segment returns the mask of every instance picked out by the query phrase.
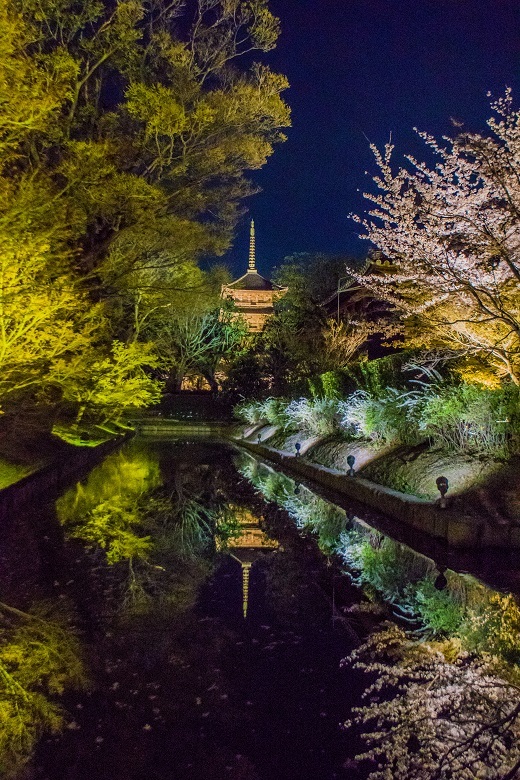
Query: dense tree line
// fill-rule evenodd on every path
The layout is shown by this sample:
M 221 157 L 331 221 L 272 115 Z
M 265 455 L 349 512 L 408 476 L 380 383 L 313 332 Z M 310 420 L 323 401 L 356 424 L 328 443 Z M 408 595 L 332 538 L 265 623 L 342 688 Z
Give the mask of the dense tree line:
M 288 86 L 285 78 L 256 63 L 248 65 L 255 51 L 267 51 L 275 45 L 280 27 L 263 0 L 102 0 L 88 0 L 80 5 L 69 0 L 7 0 L 0 10 L 0 397 L 4 412 L 38 407 L 73 416 L 95 409 L 97 416 L 128 404 L 146 404 L 158 396 L 158 386 L 147 371 L 158 363 L 151 339 L 166 338 L 170 320 L 214 308 L 221 279 L 218 271 L 204 274 L 196 263 L 203 256 L 221 254 L 227 249 L 245 197 L 255 191 L 245 172 L 261 167 L 283 136 L 280 129 L 289 124 L 289 111 L 279 95 Z

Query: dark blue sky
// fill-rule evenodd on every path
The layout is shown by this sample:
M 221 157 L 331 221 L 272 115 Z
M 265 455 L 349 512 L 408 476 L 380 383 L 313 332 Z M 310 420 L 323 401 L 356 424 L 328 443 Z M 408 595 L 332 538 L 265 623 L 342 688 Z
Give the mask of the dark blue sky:
M 361 212 L 366 206 L 360 193 L 370 187 L 370 176 L 376 173 L 368 142 L 382 146 L 392 134 L 397 162 L 407 151 L 424 158 L 423 146 L 412 130 L 414 126 L 438 136 L 455 133 L 449 117 L 462 121 L 466 130 L 483 130 L 490 113 L 488 91 L 499 97 L 507 84 L 514 89 L 515 104 L 520 106 L 520 0 L 300 0 L 270 0 L 271 10 L 281 18 L 282 33 L 276 50 L 264 56 L 273 70 L 287 74 L 291 87 L 285 94 L 294 116 L 286 143 L 277 147 L 264 169 L 253 175 L 263 191 L 249 200 L 250 215 L 255 218 L 259 272 L 267 273 L 286 256 L 295 252 L 359 253 L 367 247 L 356 238 L 356 227 L 348 218 L 349 211 Z M 226 259 L 235 272 L 243 270 L 247 261 L 248 216 L 240 227 L 235 246 Z

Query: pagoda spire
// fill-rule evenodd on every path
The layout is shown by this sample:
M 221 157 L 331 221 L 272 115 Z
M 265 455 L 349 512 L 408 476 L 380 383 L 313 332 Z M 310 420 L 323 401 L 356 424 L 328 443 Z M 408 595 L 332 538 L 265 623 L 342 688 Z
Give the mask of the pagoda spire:
M 242 562 L 242 580 L 243 602 L 243 616 L 245 620 L 247 618 L 249 597 L 249 582 L 250 572 L 252 564 L 249 562 Z
M 249 255 L 248 272 L 257 272 L 256 266 L 255 251 L 255 234 L 254 221 L 252 218 L 250 225 L 250 234 Z

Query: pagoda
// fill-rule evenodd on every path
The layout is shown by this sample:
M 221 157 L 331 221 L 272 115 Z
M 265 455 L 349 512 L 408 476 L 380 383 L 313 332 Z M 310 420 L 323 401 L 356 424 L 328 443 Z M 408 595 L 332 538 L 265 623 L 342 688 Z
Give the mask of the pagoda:
M 251 569 L 255 562 L 266 553 L 279 548 L 279 543 L 268 536 L 262 529 L 260 520 L 248 509 L 244 507 L 231 506 L 240 527 L 239 533 L 228 541 L 226 550 L 231 557 L 240 564 L 242 572 L 242 610 L 244 619 L 247 619 L 249 600 L 249 583 Z
M 259 274 L 256 267 L 255 246 L 255 234 L 254 221 L 251 219 L 250 233 L 249 258 L 247 272 L 239 278 L 229 284 L 222 286 L 221 298 L 230 299 L 234 301 L 239 314 L 245 318 L 250 332 L 260 332 L 264 329 L 266 321 L 274 312 L 274 301 L 285 293 L 288 289 L 277 285 Z

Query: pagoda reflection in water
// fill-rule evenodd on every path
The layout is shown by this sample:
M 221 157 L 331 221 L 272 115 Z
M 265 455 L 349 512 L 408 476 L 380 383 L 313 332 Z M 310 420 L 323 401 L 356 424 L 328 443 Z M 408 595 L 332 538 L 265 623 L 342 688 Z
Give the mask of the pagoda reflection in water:
M 253 565 L 265 552 L 278 548 L 279 544 L 276 540 L 270 539 L 260 526 L 261 518 L 257 518 L 247 507 L 232 506 L 228 507 L 232 512 L 239 525 L 239 530 L 227 543 L 225 551 L 241 565 L 242 571 L 242 582 L 243 616 L 247 617 L 249 597 L 249 584 L 250 572 Z

